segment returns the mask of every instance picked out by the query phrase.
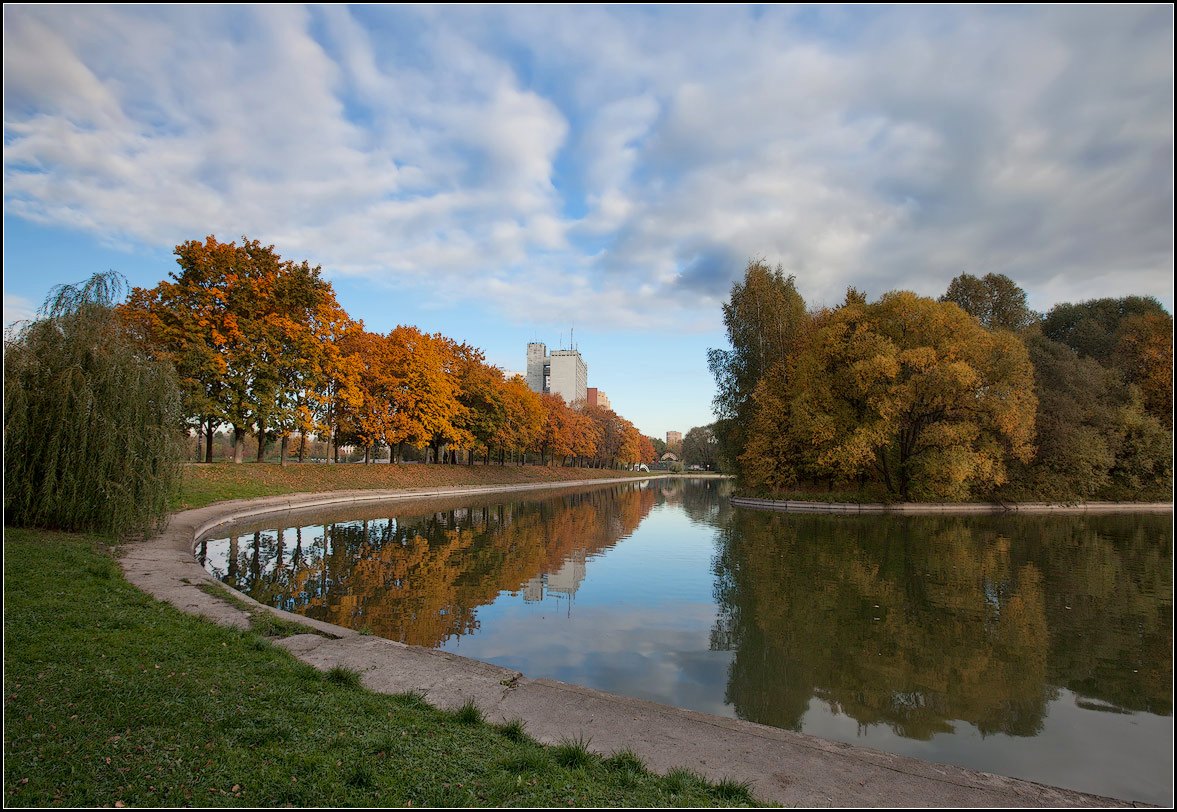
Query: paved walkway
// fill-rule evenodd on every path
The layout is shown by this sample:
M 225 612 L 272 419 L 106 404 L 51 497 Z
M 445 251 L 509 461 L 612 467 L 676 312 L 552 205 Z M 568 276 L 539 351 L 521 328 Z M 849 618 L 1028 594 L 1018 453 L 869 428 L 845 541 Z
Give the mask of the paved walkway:
M 242 594 L 241 601 L 331 636 L 309 633 L 278 641 L 296 657 L 323 670 L 339 665 L 359 671 L 367 688 L 390 693 L 420 690 L 437 707 L 454 708 L 473 698 L 490 721 L 523 720 L 530 735 L 547 744 L 579 736 L 590 740 L 590 748 L 606 754 L 626 747 L 635 752 L 652 769 L 663 773 L 678 766 L 693 769 L 714 780 L 726 778 L 750 782 L 758 799 L 789 806 L 885 807 L 1123 807 L 1135 804 L 957 767 L 930 763 L 751 723 L 651 703 L 545 679 L 531 679 L 521 673 L 444 652 L 405 645 L 262 606 Z M 371 501 L 610 484 L 595 480 L 497 488 L 464 488 L 408 492 L 360 491 L 297 495 L 226 503 L 173 515 L 166 532 L 146 542 L 124 545 L 121 560 L 127 578 L 139 588 L 186 611 L 225 625 L 248 629 L 248 613 L 198 588 L 215 580 L 193 558 L 194 541 L 215 527 L 262 514 Z

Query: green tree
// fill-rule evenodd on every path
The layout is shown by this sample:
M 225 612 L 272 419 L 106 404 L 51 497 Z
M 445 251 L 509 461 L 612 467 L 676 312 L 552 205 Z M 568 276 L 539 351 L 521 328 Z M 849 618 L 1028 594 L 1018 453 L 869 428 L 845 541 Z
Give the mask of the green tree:
M 1032 335 L 1025 341 L 1035 370 L 1035 391 L 1038 401 L 1036 421 L 1038 449 L 1033 461 L 1013 465 L 1007 496 L 1016 499 L 1062 501 L 1094 498 L 1109 485 L 1120 442 L 1117 432 L 1122 384 L 1116 374 L 1089 358 L 1081 357 L 1068 347 L 1041 335 Z
M 1038 316 L 1027 307 L 1025 291 L 1005 275 L 989 273 L 982 278 L 963 273 L 952 280 L 946 293 L 940 298 L 940 302 L 953 302 L 990 329 L 1005 329 L 1017 332 L 1038 322 Z
M 667 445 L 664 439 L 654 437 L 650 437 L 651 444 L 653 448 L 656 458 L 660 459 L 663 454 L 668 450 Z
M 1161 304 L 1153 297 L 1130 296 L 1119 298 L 1107 298 L 1091 300 L 1080 303 L 1062 303 L 1051 309 L 1044 318 L 1041 329 L 1047 337 L 1066 345 L 1082 355 L 1090 356 L 1102 364 L 1108 365 L 1112 362 L 1124 321 L 1132 316 L 1168 315 Z
M 170 500 L 178 485 L 182 451 L 180 385 L 171 364 L 151 360 L 115 310 L 115 302 L 125 288 L 122 278 L 112 272 L 95 275 L 80 285 L 57 286 L 43 305 L 38 318 L 5 339 L 4 396 L 5 523 L 14 525 L 97 531 L 114 536 L 157 528 L 165 522 Z
M 710 470 L 718 469 L 719 457 L 718 441 L 711 426 L 701 426 L 690 429 L 684 437 L 682 443 L 682 447 L 684 462 L 689 465 L 697 465 Z
M 713 406 L 717 417 L 714 429 L 722 454 L 733 461 L 744 452 L 748 439 L 747 428 L 751 421 L 753 408 L 752 397 L 757 385 L 772 366 L 790 358 L 807 319 L 804 301 L 796 289 L 794 276 L 785 276 L 782 267 L 770 268 L 764 261 L 749 262 L 742 282 L 733 283 L 729 301 L 723 305 L 724 322 L 731 349 L 709 349 L 708 364 L 718 386 Z

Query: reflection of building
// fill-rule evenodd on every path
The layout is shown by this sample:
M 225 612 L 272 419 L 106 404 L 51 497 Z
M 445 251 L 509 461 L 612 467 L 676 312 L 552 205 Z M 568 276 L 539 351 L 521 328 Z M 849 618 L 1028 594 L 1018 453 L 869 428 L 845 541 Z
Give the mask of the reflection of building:
M 558 598 L 567 598 L 570 602 L 578 590 L 586 575 L 585 551 L 576 551 L 565 560 L 560 569 L 552 573 L 546 573 L 529 579 L 521 589 L 525 602 L 538 602 L 544 600 L 545 594 Z
M 557 572 L 546 575 L 546 584 L 548 593 L 562 595 L 570 598 L 574 596 L 586 574 L 586 566 L 583 552 L 579 552 L 572 557 L 565 561 L 564 565 Z
M 542 574 L 528 580 L 523 587 L 522 592 L 525 602 L 538 602 L 543 600 L 544 575 Z
M 609 399 L 605 393 L 597 388 L 587 388 L 587 401 L 589 406 L 599 406 L 606 409 L 610 409 L 610 403 Z
M 528 385 L 533 391 L 559 395 L 570 405 L 587 399 L 587 367 L 578 350 L 556 350 L 548 354 L 545 343 L 531 342 L 527 348 L 527 369 L 526 380 Z

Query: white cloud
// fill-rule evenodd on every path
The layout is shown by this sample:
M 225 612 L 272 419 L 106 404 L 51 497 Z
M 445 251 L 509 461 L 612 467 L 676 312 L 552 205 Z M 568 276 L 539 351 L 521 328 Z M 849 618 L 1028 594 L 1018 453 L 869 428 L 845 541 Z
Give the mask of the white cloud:
M 715 328 L 719 302 L 749 257 L 783 263 L 811 301 L 837 302 L 850 283 L 876 294 L 896 286 L 936 295 L 960 271 L 1007 273 L 1044 304 L 1128 290 L 1172 298 L 1172 18 L 1166 9 L 1142 7 L 833 10 L 697 8 L 678 12 L 638 7 L 446 8 L 100 7 L 21 6 L 5 9 L 5 208 L 13 215 L 163 247 L 212 232 L 225 240 L 248 234 L 339 273 L 427 288 L 436 300 L 475 299 L 517 320 L 554 323 L 586 311 L 600 324 L 669 323 Z
M 12 294 L 5 293 L 3 300 L 3 316 L 4 326 L 6 330 L 18 322 L 33 319 L 36 314 L 36 306 L 26 298 Z

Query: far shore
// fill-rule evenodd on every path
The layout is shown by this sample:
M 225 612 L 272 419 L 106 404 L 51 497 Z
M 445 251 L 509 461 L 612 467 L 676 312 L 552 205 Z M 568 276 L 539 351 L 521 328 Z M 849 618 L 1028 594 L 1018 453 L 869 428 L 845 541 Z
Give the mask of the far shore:
M 759 510 L 800 513 L 863 514 L 987 514 L 1010 513 L 1063 513 L 1172 512 L 1173 502 L 1082 502 L 1066 504 L 1040 503 L 928 503 L 910 502 L 886 504 L 874 503 L 829 502 L 798 500 L 779 500 L 744 497 L 731 497 L 732 506 Z

